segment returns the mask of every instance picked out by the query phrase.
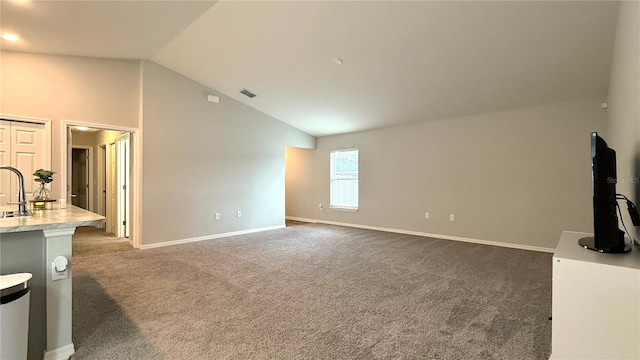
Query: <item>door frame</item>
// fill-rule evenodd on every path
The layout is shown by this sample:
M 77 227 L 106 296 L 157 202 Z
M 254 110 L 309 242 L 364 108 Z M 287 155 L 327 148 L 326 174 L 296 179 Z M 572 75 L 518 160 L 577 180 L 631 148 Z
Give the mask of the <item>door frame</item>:
M 105 169 L 106 181 L 106 201 L 105 205 L 106 209 L 105 216 L 108 218 L 105 224 L 108 233 L 112 233 L 119 237 L 121 236 L 118 232 L 119 227 L 117 225 L 119 221 L 118 216 L 118 190 L 117 153 L 116 141 L 105 144 L 107 152 L 106 157 L 107 160 Z
M 117 169 L 116 174 L 117 178 L 116 183 L 118 209 L 117 210 L 117 231 L 116 233 L 118 237 L 129 237 L 130 215 L 130 144 L 130 134 L 126 133 L 116 139 L 116 159 Z
M 98 178 L 96 182 L 98 190 L 97 207 L 95 212 L 102 216 L 106 216 L 106 146 L 98 145 L 97 164 L 97 172 Z
M 88 174 L 87 181 L 88 181 L 87 208 L 89 211 L 94 212 L 94 201 L 92 201 L 91 196 L 93 194 L 94 188 L 93 184 L 94 178 L 93 153 L 93 149 L 91 146 L 75 145 L 71 144 L 71 150 L 75 149 L 88 150 L 87 168 Z
M 61 180 L 68 194 L 68 155 L 67 146 L 68 142 L 67 129 L 73 126 L 85 126 L 97 129 L 130 132 L 131 164 L 130 218 L 131 222 L 130 229 L 130 241 L 135 248 L 141 248 L 142 230 L 142 137 L 141 130 L 137 128 L 74 121 L 70 120 L 63 120 L 59 131 L 60 137 L 59 143 L 61 150 L 60 154 Z

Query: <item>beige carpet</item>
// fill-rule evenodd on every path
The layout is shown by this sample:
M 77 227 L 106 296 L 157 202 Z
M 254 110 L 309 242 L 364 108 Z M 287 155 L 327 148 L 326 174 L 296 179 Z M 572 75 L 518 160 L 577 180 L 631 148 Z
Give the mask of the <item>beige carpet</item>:
M 73 261 L 74 341 L 77 351 L 73 359 L 509 359 L 548 359 L 550 351 L 551 325 L 551 254 L 534 252 L 325 225 L 306 224 L 265 232 L 169 247 L 76 257 Z
M 130 243 L 128 238 L 119 238 L 112 234 L 105 232 L 105 229 L 93 227 L 78 227 L 72 237 L 72 257 L 102 254 L 122 251 L 133 250 L 134 248 Z

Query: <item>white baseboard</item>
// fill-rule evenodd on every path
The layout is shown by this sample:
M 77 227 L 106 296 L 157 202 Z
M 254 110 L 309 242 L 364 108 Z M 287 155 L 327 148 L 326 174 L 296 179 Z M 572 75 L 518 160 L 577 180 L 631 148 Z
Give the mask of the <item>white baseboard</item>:
M 253 233 L 283 228 L 286 226 L 284 225 L 277 225 L 279 226 L 266 227 L 225 233 L 210 235 L 199 237 L 176 240 L 150 244 L 141 244 L 139 248 L 145 250 L 143 249 L 148 249 L 161 247 L 177 245 L 190 243 L 221 238 L 252 233 Z
M 454 236 L 428 233 L 406 230 L 380 227 L 364 225 L 345 223 L 323 220 L 286 216 L 287 220 L 301 221 L 302 222 L 317 223 L 357 228 L 372 230 L 395 233 L 449 240 L 487 245 L 525 250 L 541 252 L 554 253 L 555 249 L 525 245 L 499 242 L 493 241 L 476 239 Z
M 44 360 L 67 360 L 75 353 L 75 349 L 73 343 L 67 345 L 50 351 L 46 351 L 44 355 Z
M 298 217 L 289 216 L 285 216 L 285 219 L 288 220 L 298 221 L 302 222 L 315 223 L 320 223 L 320 221 L 315 219 L 311 219 Z

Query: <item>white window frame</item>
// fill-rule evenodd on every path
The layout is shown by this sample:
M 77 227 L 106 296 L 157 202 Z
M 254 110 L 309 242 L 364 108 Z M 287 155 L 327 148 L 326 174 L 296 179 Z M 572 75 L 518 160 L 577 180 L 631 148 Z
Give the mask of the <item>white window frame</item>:
M 330 157 L 329 192 L 330 197 L 329 201 L 330 205 L 330 209 L 334 210 L 351 211 L 357 211 L 359 207 L 359 149 L 355 148 L 350 149 L 336 150 L 330 152 Z M 358 166 L 354 177 L 338 177 L 335 172 L 334 154 L 345 152 L 356 152 L 356 157 Z M 333 204 L 337 201 L 334 196 L 335 186 L 338 182 L 344 180 L 356 180 L 356 200 L 355 204 Z

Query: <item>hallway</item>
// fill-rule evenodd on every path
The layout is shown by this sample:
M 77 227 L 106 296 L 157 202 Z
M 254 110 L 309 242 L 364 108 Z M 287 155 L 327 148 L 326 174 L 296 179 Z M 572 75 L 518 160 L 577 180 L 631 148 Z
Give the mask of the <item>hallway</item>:
M 78 227 L 75 232 L 72 238 L 72 255 L 75 257 L 111 253 L 125 251 L 134 250 L 133 246 L 130 243 L 128 238 L 119 238 L 110 233 L 106 233 L 104 228 L 86 227 Z

